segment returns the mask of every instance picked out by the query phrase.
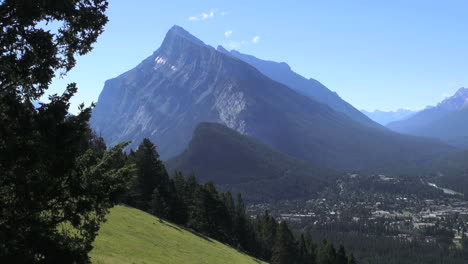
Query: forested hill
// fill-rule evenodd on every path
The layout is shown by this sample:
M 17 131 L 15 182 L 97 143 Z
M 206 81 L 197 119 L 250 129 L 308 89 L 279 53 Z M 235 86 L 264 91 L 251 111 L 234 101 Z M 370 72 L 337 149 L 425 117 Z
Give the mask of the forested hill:
M 299 233 L 294 235 L 285 221 L 279 222 L 266 211 L 253 217 L 247 214 L 246 206 L 240 194 L 234 199 L 230 192 L 219 192 L 212 183 L 200 184 L 192 173 L 187 177 L 180 173 L 176 173 L 170 178 L 154 146 L 149 140 L 145 138 L 136 151 L 130 153 L 127 158 L 127 163 L 132 164 L 136 173 L 131 189 L 124 199 L 125 204 L 132 206 L 179 225 L 236 248 L 257 258 L 276 264 L 292 263 L 296 264 L 327 263 L 322 261 L 330 261 L 337 264 L 343 264 L 354 263 L 354 256 L 341 247 L 337 250 L 332 243 L 315 244 L 307 233 Z M 334 262 L 339 258 L 340 262 Z
M 302 161 L 274 150 L 268 146 L 253 138 L 244 135 L 221 124 L 213 123 L 202 123 L 197 126 L 187 149 L 180 155 L 165 163 L 170 171 L 178 170 L 188 173 L 195 173 L 201 182 L 211 181 L 224 190 L 229 190 L 234 193 L 239 192 L 249 201 L 275 201 L 283 199 L 293 199 L 304 198 L 309 199 L 329 184 L 334 182 L 341 174 L 340 172 Z

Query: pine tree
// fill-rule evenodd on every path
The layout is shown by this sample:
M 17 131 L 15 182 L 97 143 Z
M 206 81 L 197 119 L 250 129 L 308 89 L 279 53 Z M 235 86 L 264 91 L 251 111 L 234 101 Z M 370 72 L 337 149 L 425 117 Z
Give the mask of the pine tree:
M 193 182 L 189 176 L 189 183 L 188 188 L 194 188 L 189 192 L 191 192 L 190 197 L 190 203 L 188 207 L 188 220 L 187 225 L 191 228 L 199 232 L 206 234 L 209 229 L 209 225 L 206 213 L 205 202 L 205 197 L 206 193 L 204 189 L 200 186 L 199 186 L 197 182 Z
M 316 262 L 317 254 L 316 254 L 317 249 L 315 244 L 313 243 L 311 234 L 312 233 L 309 232 L 305 233 L 305 240 L 308 251 L 310 255 L 310 262 L 311 264 L 315 264 Z
M 175 173 L 171 182 L 172 185 L 174 190 L 174 194 L 176 195 L 176 200 L 173 209 L 174 214 L 173 219 L 174 222 L 181 225 L 185 225 L 187 222 L 188 218 L 186 197 L 185 196 L 185 192 L 186 186 L 185 179 L 181 172 L 175 172 Z
M 348 264 L 356 264 L 356 261 L 354 255 L 351 253 L 349 256 L 348 260 Z
M 301 264 L 312 264 L 311 254 L 309 252 L 305 238 L 303 234 L 302 233 L 299 239 L 298 256 L 298 263 Z
M 348 262 L 348 260 L 344 246 L 340 245 L 339 249 L 336 256 L 336 264 L 347 264 Z
M 154 145 L 149 139 L 145 138 L 139 146 L 134 156 L 134 159 L 136 167 L 136 185 L 138 196 L 135 206 L 140 209 L 147 211 L 149 210 L 155 188 L 163 186 L 169 182 L 169 178 L 166 170 L 163 164 L 159 159 L 159 156 Z M 158 191 L 160 196 L 164 197 L 163 188 L 159 188 Z
M 172 220 L 168 217 L 169 215 L 169 207 L 165 199 L 161 195 L 158 190 L 158 188 L 155 188 L 152 197 L 150 212 L 151 213 L 159 217 L 168 220 Z
M 286 223 L 286 222 L 282 221 L 277 232 L 274 246 L 272 251 L 271 264 L 292 264 L 296 263 L 296 259 L 297 253 L 296 247 L 295 240 L 293 236 Z
M 324 241 L 324 242 L 320 248 L 318 249 L 317 258 L 317 263 L 320 264 L 335 264 L 336 262 L 336 251 L 333 245 L 333 244 L 330 243 L 326 241 Z

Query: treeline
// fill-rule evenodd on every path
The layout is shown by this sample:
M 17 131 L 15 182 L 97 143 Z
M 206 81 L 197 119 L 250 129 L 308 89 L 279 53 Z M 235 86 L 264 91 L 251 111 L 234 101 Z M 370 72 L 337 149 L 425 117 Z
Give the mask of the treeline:
M 135 177 L 129 192 L 124 200 L 125 203 L 177 224 L 183 226 L 232 246 L 255 257 L 268 261 L 273 264 L 349 264 L 356 263 L 353 255 L 346 252 L 345 248 L 341 245 L 337 250 L 332 243 L 324 241 L 318 245 L 313 243 L 310 234 L 299 234 L 295 236 L 285 222 L 279 223 L 267 212 L 254 218 L 247 215 L 245 205 L 240 194 L 234 199 L 230 192 L 220 194 L 212 183 L 200 184 L 192 173 L 187 178 L 179 172 L 170 178 L 152 142 L 145 138 L 136 151 L 130 151 L 127 157 L 127 164 L 133 166 Z
M 412 264 L 416 263 L 433 264 L 445 263 L 456 264 L 466 264 L 468 257 L 468 239 L 464 238 L 460 246 L 449 246 L 434 242 L 427 242 L 423 240 L 409 240 L 402 238 L 396 238 L 380 235 L 376 235 L 362 234 L 358 232 L 338 232 L 331 230 L 327 230 L 312 228 L 308 229 L 315 241 L 320 241 L 320 239 L 326 238 L 331 241 L 338 241 L 344 245 L 347 249 L 355 253 L 360 263 L 365 264 L 372 264 L 376 263 L 383 264 Z

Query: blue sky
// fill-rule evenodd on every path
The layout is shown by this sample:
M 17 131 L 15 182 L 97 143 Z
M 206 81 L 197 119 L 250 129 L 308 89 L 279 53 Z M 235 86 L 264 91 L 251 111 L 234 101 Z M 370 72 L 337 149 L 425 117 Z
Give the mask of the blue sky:
M 61 93 L 67 82 L 78 82 L 79 92 L 73 99 L 71 112 L 76 112 L 77 104 L 96 102 L 106 80 L 117 76 L 135 66 L 159 47 L 167 31 L 175 24 L 183 27 L 206 43 L 213 46 L 222 45 L 228 49 L 234 49 L 265 59 L 287 62 L 294 71 L 308 78 L 317 79 L 359 109 L 393 110 L 400 108 L 418 109 L 428 105 L 433 105 L 463 86 L 468 87 L 468 1 L 460 0 L 431 1 L 427 0 L 358 1 L 340 0 L 329 1 L 195 1 L 111 0 L 107 14 L 110 20 L 91 53 L 77 59 L 76 67 L 63 79 L 55 78 L 48 93 Z

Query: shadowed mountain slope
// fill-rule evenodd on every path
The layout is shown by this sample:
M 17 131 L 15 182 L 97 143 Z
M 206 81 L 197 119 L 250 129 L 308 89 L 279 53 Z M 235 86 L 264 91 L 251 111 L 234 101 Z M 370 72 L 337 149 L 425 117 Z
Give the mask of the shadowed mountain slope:
M 166 165 L 170 171 L 178 170 L 188 173 L 193 172 L 201 182 L 212 181 L 224 190 L 228 190 L 233 193 L 241 192 L 244 198 L 251 201 L 260 201 L 302 198 L 310 198 L 328 184 L 333 183 L 340 174 L 334 170 L 322 168 L 316 165 L 311 164 L 273 150 L 269 147 L 255 139 L 241 134 L 220 124 L 214 123 L 201 123 L 196 129 L 188 147 L 182 154 L 168 161 Z

